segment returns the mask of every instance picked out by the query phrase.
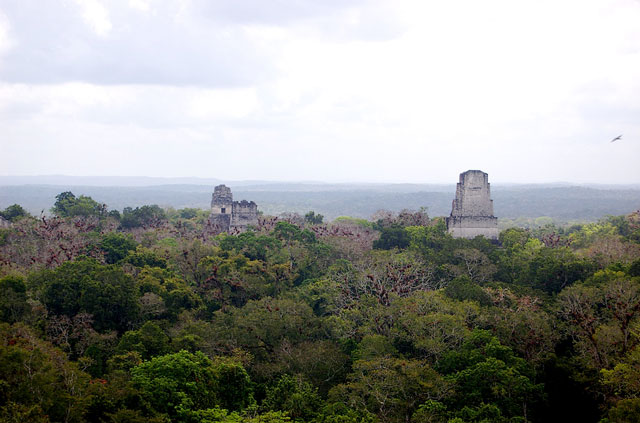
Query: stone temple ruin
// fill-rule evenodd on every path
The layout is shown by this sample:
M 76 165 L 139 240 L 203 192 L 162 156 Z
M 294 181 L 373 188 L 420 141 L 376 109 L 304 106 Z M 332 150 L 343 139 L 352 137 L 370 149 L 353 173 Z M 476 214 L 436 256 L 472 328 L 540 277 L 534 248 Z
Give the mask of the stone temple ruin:
M 258 225 L 258 215 L 257 204 L 252 201 L 233 201 L 233 196 L 230 188 L 224 185 L 219 185 L 214 188 L 211 205 L 211 213 L 209 219 L 210 223 L 216 227 L 220 232 L 239 231 L 241 232 L 246 230 L 248 226 L 254 225 Z
M 469 170 L 461 174 L 456 190 L 456 196 L 453 201 L 451 215 L 447 219 L 448 232 L 454 237 L 471 239 L 477 236 L 481 235 L 488 239 L 497 239 L 499 234 L 497 219 L 493 214 L 493 201 L 490 197 L 490 185 L 488 181 L 488 174 L 478 170 Z

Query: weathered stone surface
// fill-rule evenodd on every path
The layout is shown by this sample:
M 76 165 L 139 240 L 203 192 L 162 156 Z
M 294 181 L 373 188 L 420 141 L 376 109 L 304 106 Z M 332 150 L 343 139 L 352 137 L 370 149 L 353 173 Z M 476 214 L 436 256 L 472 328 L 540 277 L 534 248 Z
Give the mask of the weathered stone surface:
M 222 232 L 229 232 L 230 230 L 245 231 L 249 225 L 257 225 L 258 221 L 258 215 L 257 204 L 252 201 L 233 201 L 233 196 L 230 188 L 223 185 L 219 185 L 214 188 L 211 205 L 211 213 L 209 219 L 212 224 Z
M 241 230 L 246 230 L 247 227 L 251 225 L 256 225 L 258 221 L 258 214 L 256 202 L 243 200 L 239 202 L 233 202 L 233 206 L 231 226 L 234 228 Z
M 499 234 L 497 226 L 497 218 L 493 216 L 493 201 L 490 197 L 490 185 L 488 182 L 488 174 L 478 170 L 470 170 L 460 174 L 460 181 L 457 185 L 456 196 L 453 201 L 451 214 L 447 221 L 448 232 L 457 238 L 466 238 L 470 239 L 475 237 L 481 235 L 489 239 L 497 239 Z
M 233 196 L 230 188 L 223 185 L 219 185 L 214 188 L 214 192 L 212 196 L 211 209 L 211 214 L 231 214 L 233 205 Z
M 3 217 L 1 215 L 0 218 L 0 228 L 8 228 L 11 226 L 11 222 Z
M 231 225 L 231 214 L 211 213 L 209 217 L 209 221 L 213 228 L 215 233 L 229 232 Z

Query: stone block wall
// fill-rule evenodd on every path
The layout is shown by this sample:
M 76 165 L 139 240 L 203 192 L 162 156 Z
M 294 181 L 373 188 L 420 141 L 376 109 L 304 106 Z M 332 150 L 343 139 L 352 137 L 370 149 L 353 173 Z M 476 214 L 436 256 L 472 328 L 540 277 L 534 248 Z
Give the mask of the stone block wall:
M 489 216 L 470 216 L 458 217 L 452 216 L 447 219 L 447 225 L 449 233 L 455 238 L 461 238 L 472 239 L 477 236 L 481 235 L 489 239 L 497 239 L 499 235 L 499 230 L 497 227 L 497 217 Z
M 214 188 L 214 192 L 212 196 L 211 207 L 211 214 L 231 214 L 233 207 L 233 196 L 229 187 L 227 187 L 224 185 L 219 185 Z
M 258 221 L 258 212 L 256 202 L 243 200 L 239 202 L 233 202 L 232 217 L 231 226 L 240 230 L 246 230 L 247 227 L 251 225 L 257 225 Z
M 490 185 L 488 182 L 488 174 L 478 170 L 470 170 L 460 174 L 460 180 L 456 188 L 456 196 L 453 202 L 451 216 L 493 216 L 493 200 L 490 199 Z
M 258 224 L 258 215 L 257 204 L 252 201 L 233 201 L 233 196 L 230 188 L 223 185 L 219 185 L 214 188 L 214 192 L 212 196 L 211 209 L 209 220 L 216 229 L 221 232 L 228 232 L 231 230 L 236 230 L 243 231 L 249 226 Z
M 212 213 L 209 218 L 210 223 L 215 230 L 216 233 L 228 232 L 231 227 L 231 214 L 226 214 Z
M 447 220 L 448 231 L 456 238 L 472 238 L 481 235 L 489 239 L 497 239 L 499 234 L 497 226 L 497 218 L 493 216 L 493 201 L 490 197 L 490 185 L 488 182 L 488 174 L 478 170 L 470 170 L 461 174 L 456 189 L 456 195 L 452 205 L 452 211 L 450 216 Z

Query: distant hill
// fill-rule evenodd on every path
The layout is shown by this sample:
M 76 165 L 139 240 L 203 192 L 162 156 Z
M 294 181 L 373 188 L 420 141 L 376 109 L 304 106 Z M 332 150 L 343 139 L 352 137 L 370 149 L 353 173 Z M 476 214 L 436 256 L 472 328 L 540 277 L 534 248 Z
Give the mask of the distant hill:
M 331 184 L 312 182 L 278 182 L 248 181 L 238 182 L 224 182 L 233 189 L 234 198 L 240 200 L 244 199 L 256 201 L 260 210 L 267 214 L 277 215 L 283 212 L 293 212 L 304 213 L 312 209 L 330 219 L 344 215 L 367 218 L 380 209 L 394 210 L 427 208 L 430 216 L 444 216 L 449 214 L 456 185 L 398 184 Z M 0 177 L 0 209 L 17 202 L 34 214 L 49 210 L 55 201 L 55 196 L 64 191 L 71 191 L 77 195 L 87 195 L 113 209 L 150 204 L 178 208 L 191 207 L 209 209 L 213 186 L 222 182 L 216 179 L 199 180 L 197 184 L 179 182 L 189 178 L 128 178 L 98 177 L 88 180 L 75 177 L 61 177 L 69 183 L 41 184 L 17 184 L 30 178 L 34 181 L 54 177 Z M 597 187 L 573 186 L 564 184 L 534 185 L 492 185 L 492 194 L 496 216 L 506 218 L 549 216 L 561 220 L 594 220 L 604 216 L 626 214 L 640 208 L 640 187 L 620 186 Z M 101 185 L 118 181 L 124 184 L 120 186 Z M 159 184 L 160 180 L 171 183 Z M 146 183 L 153 182 L 148 185 L 135 185 Z
M 600 189 L 571 186 L 573 187 L 533 188 L 511 188 L 507 189 L 497 188 L 491 191 L 494 202 L 494 209 L 496 216 L 510 218 L 547 216 L 562 220 L 594 220 L 609 215 L 622 215 L 640 209 L 640 189 Z

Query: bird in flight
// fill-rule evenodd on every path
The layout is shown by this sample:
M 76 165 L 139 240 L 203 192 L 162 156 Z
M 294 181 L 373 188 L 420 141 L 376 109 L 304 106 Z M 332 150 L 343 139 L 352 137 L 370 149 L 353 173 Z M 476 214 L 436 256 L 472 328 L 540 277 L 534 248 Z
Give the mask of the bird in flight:
M 612 140 L 611 139 L 611 143 L 621 139 L 622 137 L 622 135 L 620 135 L 618 136 Z

